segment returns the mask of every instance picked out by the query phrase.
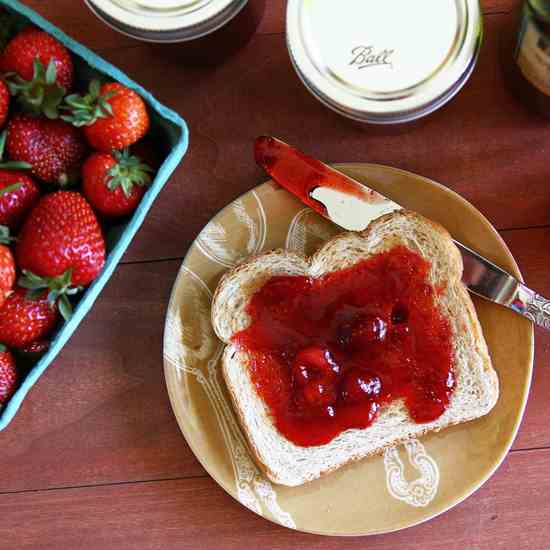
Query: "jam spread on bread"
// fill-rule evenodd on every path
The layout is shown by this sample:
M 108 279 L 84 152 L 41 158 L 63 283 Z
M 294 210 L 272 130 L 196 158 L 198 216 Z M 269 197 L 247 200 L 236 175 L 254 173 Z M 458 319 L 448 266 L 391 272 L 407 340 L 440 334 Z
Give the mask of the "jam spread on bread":
M 430 285 L 428 277 L 430 263 L 405 246 L 396 246 L 390 250 L 373 256 L 351 267 L 316 278 L 301 276 L 273 276 L 253 295 L 246 308 L 251 320 L 248 328 L 236 334 L 232 340 L 251 357 L 251 377 L 258 393 L 270 409 L 276 427 L 288 440 L 300 446 L 313 446 L 325 444 L 347 429 L 370 427 L 382 408 L 401 398 L 416 423 L 432 422 L 444 414 L 455 386 L 452 335 L 449 323 L 436 305 L 437 289 Z

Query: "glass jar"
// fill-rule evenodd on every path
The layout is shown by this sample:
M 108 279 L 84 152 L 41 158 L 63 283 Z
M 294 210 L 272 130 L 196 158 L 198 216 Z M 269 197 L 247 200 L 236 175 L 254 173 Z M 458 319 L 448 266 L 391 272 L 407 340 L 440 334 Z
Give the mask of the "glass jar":
M 147 42 L 167 44 L 184 43 L 179 49 L 181 57 L 203 61 L 218 61 L 226 57 L 247 43 L 254 33 L 262 18 L 265 8 L 265 0 L 85 0 L 87 5 L 96 16 L 112 28 L 130 37 Z
M 516 66 L 519 70 L 519 77 L 522 81 L 520 91 L 522 98 L 530 107 L 534 108 L 540 113 L 550 118 L 550 0 L 526 0 L 522 12 L 520 30 L 515 53 Z
M 482 38 L 482 18 L 478 0 L 425 0 L 418 2 L 399 0 L 372 0 L 321 1 L 287 0 L 287 43 L 293 65 L 304 84 L 317 99 L 341 115 L 364 123 L 391 124 L 415 120 L 428 114 L 445 104 L 459 91 L 468 79 L 476 63 Z

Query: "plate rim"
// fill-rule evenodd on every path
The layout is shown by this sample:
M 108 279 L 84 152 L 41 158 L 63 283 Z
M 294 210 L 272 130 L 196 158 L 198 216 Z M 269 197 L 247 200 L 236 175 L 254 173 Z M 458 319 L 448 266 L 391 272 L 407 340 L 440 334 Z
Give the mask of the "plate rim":
M 163 334 L 163 372 L 172 411 L 184 439 L 196 458 L 209 476 L 231 497 L 239 504 L 251 512 L 276 525 L 290 530 L 319 536 L 345 538 L 352 537 L 363 537 L 394 533 L 420 525 L 442 515 L 460 504 L 477 492 L 496 472 L 507 458 L 519 432 L 525 413 L 530 394 L 533 377 L 535 348 L 534 327 L 531 323 L 529 334 L 529 363 L 526 382 L 522 396 L 521 408 L 516 420 L 513 430 L 504 449 L 484 476 L 462 495 L 453 500 L 441 510 L 418 521 L 394 528 L 368 532 L 334 533 L 311 530 L 300 527 L 288 527 L 273 518 L 256 512 L 241 502 L 225 483 L 220 480 L 206 464 L 201 455 L 197 453 L 191 439 L 179 421 L 176 409 L 176 398 L 168 383 L 168 372 L 171 367 L 165 358 L 164 351 L 166 347 L 168 314 L 175 298 L 175 291 L 187 260 L 200 233 L 211 221 L 220 216 L 237 201 L 262 188 L 277 185 L 272 179 L 268 179 L 238 195 L 212 216 L 195 237 L 185 253 L 172 286 L 166 312 Z M 523 276 L 514 256 L 498 231 L 485 215 L 459 193 L 432 179 L 410 171 L 379 163 L 357 162 L 339 162 L 329 164 L 337 170 L 370 167 L 376 168 L 421 180 L 437 188 L 475 212 L 483 224 L 501 244 L 512 267 L 512 274 L 524 283 Z

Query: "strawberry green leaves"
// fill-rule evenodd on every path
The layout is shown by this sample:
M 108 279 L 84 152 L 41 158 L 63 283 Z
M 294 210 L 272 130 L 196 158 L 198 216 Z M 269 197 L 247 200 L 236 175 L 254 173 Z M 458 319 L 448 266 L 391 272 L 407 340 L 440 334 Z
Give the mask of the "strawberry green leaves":
M 142 162 L 140 158 L 136 156 L 131 156 L 127 148 L 122 151 L 113 151 L 112 155 L 115 159 L 116 163 L 108 172 L 109 180 L 107 186 L 112 192 L 120 186 L 127 198 L 130 196 L 133 185 L 146 186 L 150 184 L 152 179 L 151 174 L 154 170 L 149 166 Z
M 50 119 L 56 119 L 59 115 L 59 109 L 67 90 L 57 82 L 57 70 L 55 61 L 51 60 L 45 68 L 38 58 L 34 58 L 33 67 L 34 74 L 32 80 L 26 80 L 19 75 L 14 73 L 8 73 L 6 79 L 11 95 L 17 97 L 17 100 L 25 112 L 37 115 L 42 114 Z
M 23 274 L 18 281 L 18 285 L 28 290 L 27 297 L 32 300 L 40 298 L 44 292 L 44 290 L 48 290 L 48 301 L 53 309 L 57 305 L 59 311 L 65 320 L 69 320 L 72 315 L 72 306 L 69 297 L 74 295 L 83 290 L 83 287 L 72 287 L 72 269 L 69 269 L 61 275 L 57 277 L 41 277 L 27 270 L 23 270 Z
M 101 83 L 97 80 L 92 80 L 90 84 L 88 94 L 82 96 L 78 94 L 72 94 L 66 97 L 62 109 L 70 114 L 60 116 L 61 118 L 77 127 L 89 126 L 96 122 L 99 118 L 113 117 L 113 111 L 109 100 L 116 95 L 116 91 L 111 90 L 101 96 Z

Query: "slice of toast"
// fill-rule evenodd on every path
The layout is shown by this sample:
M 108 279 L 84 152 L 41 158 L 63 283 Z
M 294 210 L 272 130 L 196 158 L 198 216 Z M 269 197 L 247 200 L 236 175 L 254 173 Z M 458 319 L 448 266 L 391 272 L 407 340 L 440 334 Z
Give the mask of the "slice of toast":
M 493 368 L 475 309 L 461 278 L 463 268 L 461 256 L 447 231 L 441 226 L 414 213 L 401 211 L 377 219 L 362 233 L 343 233 L 329 241 L 309 259 L 287 251 L 277 250 L 251 258 L 226 274 L 220 282 L 213 300 L 212 321 L 216 334 L 227 344 L 222 361 L 223 374 L 237 414 L 257 463 L 273 482 L 289 486 L 297 486 L 333 471 L 349 462 L 380 453 L 386 448 L 427 433 L 478 418 L 488 413 L 497 402 L 499 391 L 497 375 Z M 445 289 L 435 298 L 437 305 L 450 324 L 452 330 L 456 386 L 447 410 L 435 421 L 423 424 L 414 423 L 401 399 L 382 407 L 379 417 L 367 429 L 348 429 L 325 445 L 310 447 L 297 446 L 281 435 L 272 421 L 269 409 L 256 391 L 249 374 L 249 361 L 246 352 L 237 349 L 231 342 L 232 336 L 249 325 L 250 320 L 245 308 L 250 298 L 267 280 L 276 275 L 304 275 L 316 277 L 351 266 L 375 254 L 391 249 L 397 245 L 403 245 L 416 252 L 431 263 L 429 278 L 433 287 Z

